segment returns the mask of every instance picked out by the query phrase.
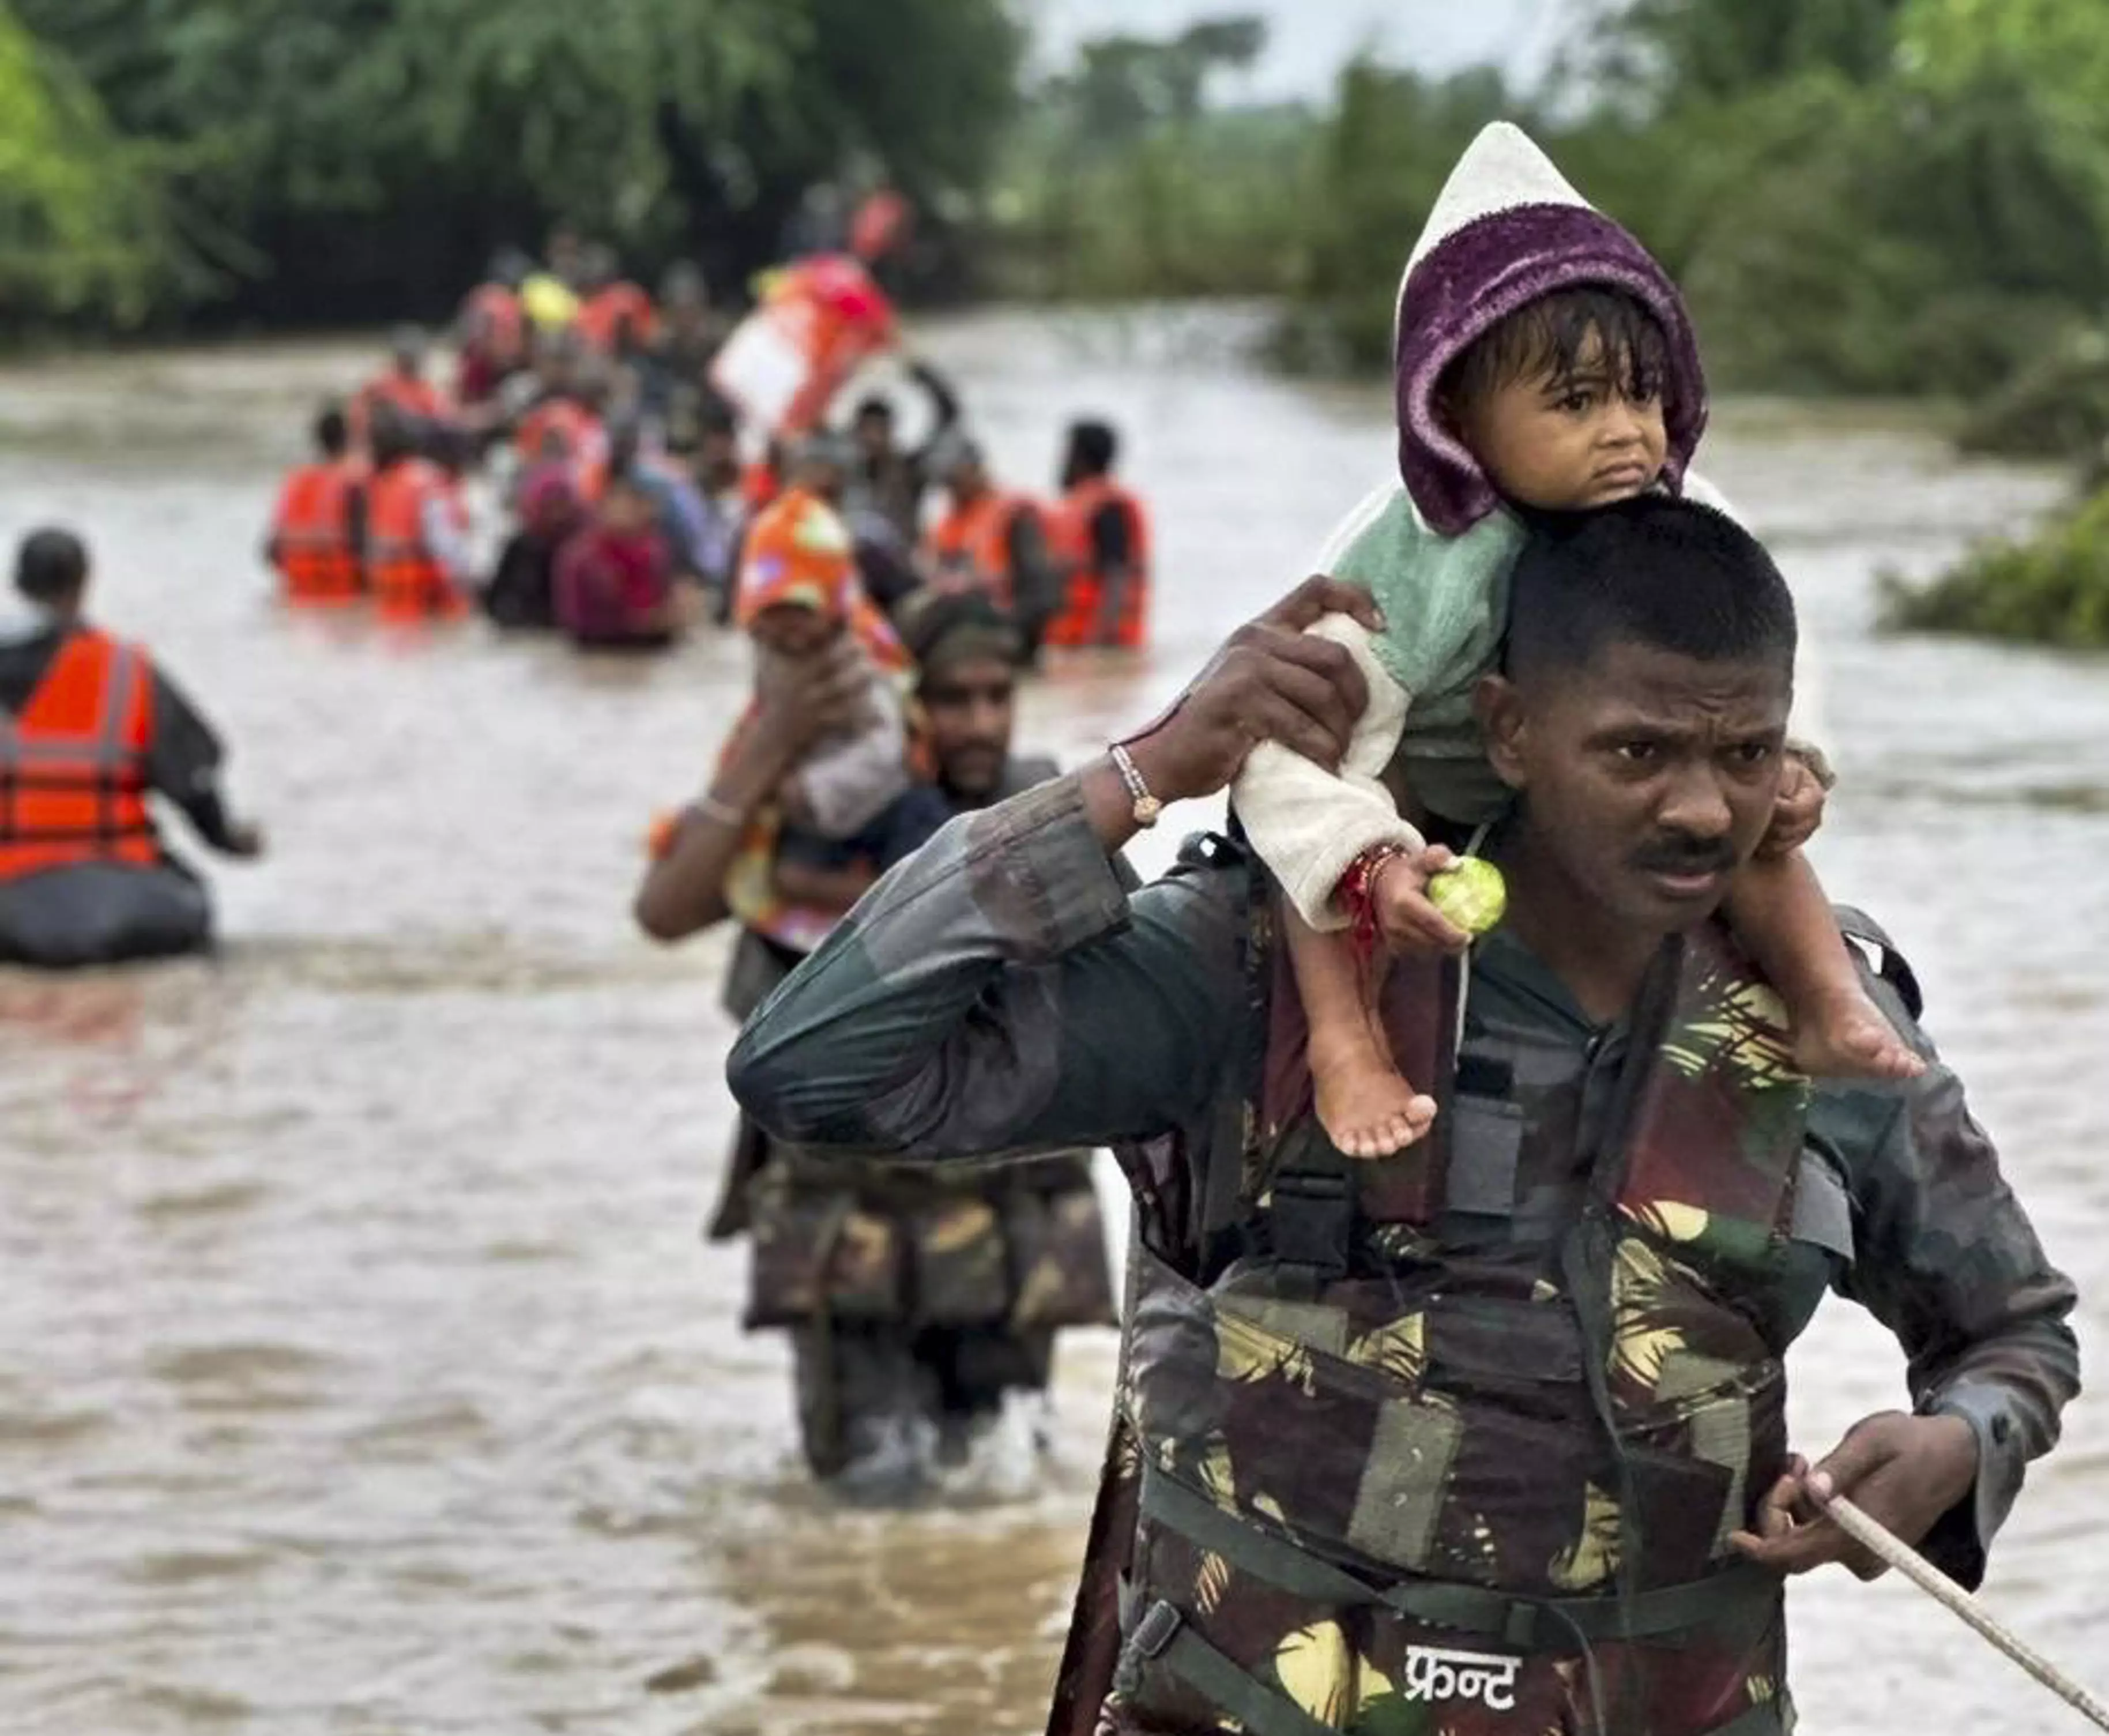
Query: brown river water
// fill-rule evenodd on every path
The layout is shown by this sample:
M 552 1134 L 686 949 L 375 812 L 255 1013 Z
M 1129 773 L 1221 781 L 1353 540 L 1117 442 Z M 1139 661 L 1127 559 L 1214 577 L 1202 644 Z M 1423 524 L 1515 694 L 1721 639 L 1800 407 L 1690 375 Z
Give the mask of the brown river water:
M 1038 1729 L 1087 1508 L 1114 1357 L 1110 1333 L 1067 1339 L 1043 1462 L 1009 1430 L 942 1496 L 905 1512 L 846 1508 L 811 1487 L 797 1465 L 783 1345 L 734 1330 L 742 1257 L 696 1236 L 728 1134 L 719 939 L 655 952 L 626 919 L 648 816 L 697 788 L 742 697 L 742 649 L 708 637 L 653 665 L 594 662 L 467 627 L 414 642 L 275 611 L 254 554 L 270 492 L 318 393 L 357 378 L 364 350 L 306 345 L 127 356 L 0 372 L 0 543 L 54 518 L 91 536 L 103 620 L 148 642 L 233 737 L 236 793 L 270 828 L 271 861 L 215 873 L 227 943 L 214 961 L 52 982 L 0 972 L 0 1730 L 124 1736 L 489 1732 L 993 1736 Z M 1957 461 L 1915 420 L 1746 403 L 1721 412 L 1706 465 L 1780 554 L 1827 657 L 1829 724 L 1846 779 L 1819 850 L 1833 892 L 1875 908 L 1909 948 L 1931 995 L 1931 1026 L 1964 1073 L 2054 1255 L 2080 1278 L 2089 1352 L 2109 1315 L 2109 666 L 2096 660 L 1870 635 L 1876 569 L 1922 572 L 2055 497 L 2044 474 Z M 1001 468 L 1023 481 L 1050 476 L 1061 417 L 1096 409 L 1120 421 L 1161 526 L 1160 640 L 1144 668 L 1063 667 L 1028 694 L 1020 741 L 1074 758 L 1157 708 L 1222 634 L 1299 576 L 1325 528 L 1389 463 L 1385 396 L 1277 382 L 1240 359 L 1246 321 L 1172 310 L 1113 317 L 992 315 L 928 327 L 924 347 L 958 376 Z M 1901 1581 L 1864 1587 L 1834 1571 L 1795 1590 L 1795 1684 L 1810 1731 L 2052 1731 L 2078 1722 Z M 1987 1597 L 2047 1651 L 2109 1689 L 2109 1413 L 2083 1399 L 1996 1553 Z M 1835 1303 L 1799 1349 L 1796 1432 L 1811 1451 L 1901 1394 L 1900 1358 L 1873 1324 Z

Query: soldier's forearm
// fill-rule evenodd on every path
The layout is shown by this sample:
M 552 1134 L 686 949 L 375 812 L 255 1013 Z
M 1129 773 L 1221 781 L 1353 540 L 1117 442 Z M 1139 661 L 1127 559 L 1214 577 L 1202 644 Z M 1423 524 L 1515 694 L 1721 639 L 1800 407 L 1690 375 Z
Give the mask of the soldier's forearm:
M 1147 1137 L 1179 1124 L 1212 1092 L 1227 1058 L 1240 1054 L 1244 1002 L 1238 938 L 1242 907 L 1227 883 L 1193 875 L 1170 879 L 1128 898 L 1109 848 L 1135 830 L 1131 802 L 1103 774 L 1058 779 L 951 825 L 886 877 L 747 1024 L 727 1064 L 734 1094 L 763 1127 L 786 1141 L 847 1154 L 981 1160 Z
M 1076 780 L 1065 778 L 951 824 L 921 851 L 891 872 L 747 1024 L 726 1063 L 729 1082 L 743 1105 L 775 1135 L 799 1143 L 885 1153 L 908 1149 L 937 1155 L 976 1128 L 966 1146 L 1001 1150 L 1032 1105 L 1018 1076 L 1057 1063 L 1047 1046 L 1029 1053 L 1014 1030 L 997 1030 L 1006 972 L 1050 961 L 1120 926 L 1127 903 Z

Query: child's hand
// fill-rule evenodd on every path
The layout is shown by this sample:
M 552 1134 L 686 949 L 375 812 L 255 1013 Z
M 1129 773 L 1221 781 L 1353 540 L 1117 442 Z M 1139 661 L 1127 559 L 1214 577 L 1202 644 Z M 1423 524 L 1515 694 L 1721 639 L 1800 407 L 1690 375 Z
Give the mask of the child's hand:
M 1813 770 L 1800 757 L 1791 753 L 1786 757 L 1770 825 L 1756 852 L 1761 860 L 1778 860 L 1804 847 L 1821 824 L 1828 793 Z
M 1371 897 L 1382 938 L 1392 951 L 1404 954 L 1459 953 L 1469 947 L 1470 937 L 1445 918 L 1426 897 L 1426 885 L 1432 877 L 1455 864 L 1453 853 L 1443 846 L 1430 846 L 1415 855 L 1404 853 L 1388 858 L 1377 869 Z

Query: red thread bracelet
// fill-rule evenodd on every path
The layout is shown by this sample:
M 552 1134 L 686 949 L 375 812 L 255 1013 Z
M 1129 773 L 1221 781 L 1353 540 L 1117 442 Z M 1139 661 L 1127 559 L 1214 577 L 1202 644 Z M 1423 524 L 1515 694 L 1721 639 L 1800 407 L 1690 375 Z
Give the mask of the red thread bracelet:
M 1366 961 L 1373 955 L 1380 936 L 1380 923 L 1375 901 L 1375 888 L 1384 866 L 1412 853 L 1407 846 L 1397 843 L 1376 845 L 1362 852 L 1351 862 L 1334 888 L 1334 900 L 1349 918 L 1349 931 L 1357 956 Z

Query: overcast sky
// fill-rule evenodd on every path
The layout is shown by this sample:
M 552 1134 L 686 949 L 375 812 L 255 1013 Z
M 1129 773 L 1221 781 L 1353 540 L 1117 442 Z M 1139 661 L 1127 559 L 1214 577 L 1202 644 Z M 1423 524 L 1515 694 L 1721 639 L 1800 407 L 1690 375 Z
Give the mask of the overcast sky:
M 1148 35 L 1168 34 L 1198 18 L 1246 11 L 1263 13 L 1270 22 L 1270 46 L 1249 93 L 1257 97 L 1316 95 L 1328 88 L 1339 66 L 1360 47 L 1374 45 L 1389 60 L 1431 71 L 1446 71 L 1493 61 L 1528 76 L 1541 70 L 1578 0 L 1024 0 L 1022 9 L 1036 29 L 1043 59 L 1064 60 L 1081 38 L 1118 31 Z

